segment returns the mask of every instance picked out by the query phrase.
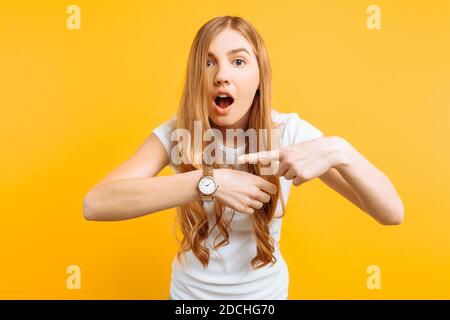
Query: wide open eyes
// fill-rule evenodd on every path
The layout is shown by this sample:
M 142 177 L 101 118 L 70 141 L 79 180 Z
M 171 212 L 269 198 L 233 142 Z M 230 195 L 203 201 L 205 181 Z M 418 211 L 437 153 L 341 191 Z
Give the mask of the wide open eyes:
M 238 58 L 233 61 L 233 63 L 238 62 L 240 63 L 236 64 L 234 65 L 241 66 L 242 66 L 246 64 L 246 61 L 243 59 Z M 209 67 L 215 63 L 210 59 L 208 59 L 207 62 L 207 67 Z

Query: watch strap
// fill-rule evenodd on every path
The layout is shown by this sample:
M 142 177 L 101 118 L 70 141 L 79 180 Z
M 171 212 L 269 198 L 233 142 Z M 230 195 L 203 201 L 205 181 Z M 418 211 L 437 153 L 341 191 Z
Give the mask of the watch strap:
M 203 168 L 203 176 L 213 176 L 213 168 L 212 166 L 204 165 Z
M 214 207 L 214 201 L 213 199 L 209 200 L 207 200 L 203 199 L 202 202 L 203 206 L 206 210 L 213 209 Z

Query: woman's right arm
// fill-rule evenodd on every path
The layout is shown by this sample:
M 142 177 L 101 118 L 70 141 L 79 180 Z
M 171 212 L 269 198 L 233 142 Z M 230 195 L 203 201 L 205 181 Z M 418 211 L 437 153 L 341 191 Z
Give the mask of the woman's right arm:
M 155 135 L 151 134 L 146 139 L 142 145 L 131 158 L 126 161 L 93 187 L 86 195 L 83 202 L 83 212 L 85 219 L 97 221 L 115 221 L 135 218 L 166 209 L 186 204 L 201 199 L 197 184 L 202 174 L 201 169 L 169 176 L 156 176 L 168 163 L 168 157 L 163 145 Z
M 202 175 L 202 170 L 194 170 L 189 172 L 157 177 L 158 173 L 168 164 L 169 159 L 163 144 L 155 135 L 151 134 L 133 156 L 98 183 L 88 192 L 84 199 L 83 208 L 84 217 L 88 220 L 103 221 L 111 221 L 131 219 L 166 209 L 181 206 L 201 199 L 201 195 L 196 186 Z M 275 194 L 277 190 L 275 185 L 256 175 L 243 171 L 223 168 L 214 170 L 214 175 L 217 180 L 219 187 L 215 195 L 216 200 L 225 206 L 243 213 L 253 213 L 255 209 L 259 209 L 270 200 L 270 194 Z

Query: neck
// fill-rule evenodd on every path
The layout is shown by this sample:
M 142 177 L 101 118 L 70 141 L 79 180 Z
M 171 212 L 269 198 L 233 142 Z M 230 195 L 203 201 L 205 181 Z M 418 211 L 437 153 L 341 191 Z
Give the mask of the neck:
M 220 127 L 220 126 L 217 127 L 221 132 L 224 139 L 224 145 L 228 147 L 237 147 L 238 139 L 237 141 L 237 136 L 234 136 L 234 139 L 227 139 L 226 130 L 227 129 L 241 129 L 245 131 L 248 129 L 250 114 L 250 110 L 252 109 L 249 109 L 245 115 L 238 121 L 234 124 L 233 125 Z

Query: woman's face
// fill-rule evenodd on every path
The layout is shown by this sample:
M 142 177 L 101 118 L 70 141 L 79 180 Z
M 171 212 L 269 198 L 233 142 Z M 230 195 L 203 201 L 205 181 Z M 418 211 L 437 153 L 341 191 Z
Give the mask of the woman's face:
M 218 127 L 231 128 L 246 128 L 250 112 L 250 108 L 260 81 L 259 76 L 259 69 L 257 59 L 249 42 L 237 31 L 227 28 L 222 31 L 214 38 L 209 47 L 208 56 L 208 85 L 210 98 L 209 113 L 210 118 Z M 228 96 L 228 98 L 218 98 L 218 96 Z

